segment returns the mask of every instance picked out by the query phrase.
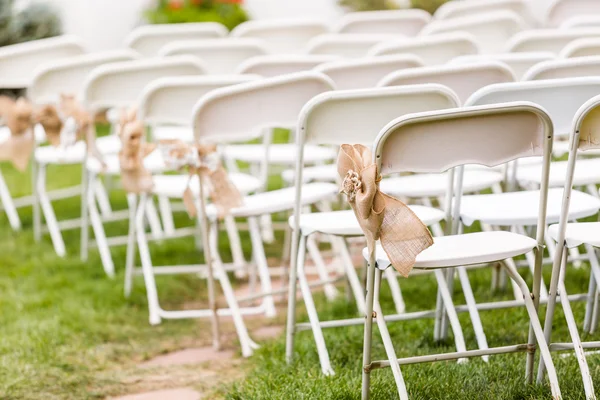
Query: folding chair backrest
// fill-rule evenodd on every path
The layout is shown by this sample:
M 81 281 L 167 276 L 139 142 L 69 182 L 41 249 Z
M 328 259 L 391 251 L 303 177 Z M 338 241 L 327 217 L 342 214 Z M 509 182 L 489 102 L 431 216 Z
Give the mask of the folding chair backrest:
M 242 74 L 254 74 L 266 77 L 272 77 L 280 75 L 311 70 L 318 65 L 336 60 L 339 57 L 328 55 L 268 55 L 264 56 L 259 56 L 251 58 L 243 62 L 238 68 L 236 72 Z
M 355 90 L 345 90 L 319 95 L 308 102 L 303 108 L 299 118 L 298 131 L 303 134 L 297 136 L 297 143 L 306 143 L 339 145 L 345 143 L 359 143 L 370 146 L 378 133 L 389 121 L 405 114 L 458 107 L 459 101 L 457 97 L 449 88 L 435 84 Z
M 89 73 L 95 68 L 104 64 L 133 60 L 139 58 L 138 54 L 131 49 L 119 50 L 86 54 L 80 56 L 76 56 L 45 63 L 35 70 L 31 84 L 27 91 L 28 98 L 36 104 L 45 104 L 58 102 L 61 94 L 71 94 L 81 99 L 85 81 Z
M 524 76 L 522 80 L 538 80 L 555 79 L 575 77 L 596 76 L 600 76 L 600 56 L 592 56 L 588 57 L 581 57 L 566 59 L 557 59 L 540 63 L 532 67 Z
M 193 116 L 194 132 L 197 141 L 231 142 L 248 140 L 259 137 L 263 134 L 264 130 L 277 127 L 286 128 L 294 128 L 303 105 L 316 95 L 335 89 L 333 83 L 327 76 L 317 72 L 311 71 L 264 79 L 215 90 L 200 99 L 194 108 Z
M 426 65 L 432 65 L 443 64 L 452 59 L 459 56 L 475 54 L 479 53 L 479 49 L 473 36 L 464 32 L 452 32 L 446 34 L 426 36 L 420 36 L 406 40 L 386 41 L 374 46 L 369 52 L 369 55 L 376 56 L 410 53 L 420 57 Z
M 533 53 L 505 53 L 485 55 L 470 55 L 457 57 L 449 62 L 451 64 L 463 64 L 476 63 L 491 60 L 499 61 L 505 64 L 514 72 L 517 79 L 520 80 L 531 67 L 543 61 L 553 60 L 556 56 L 552 53 L 546 52 L 535 52 Z
M 319 35 L 329 33 L 329 26 L 323 22 L 316 20 L 298 20 L 276 19 L 274 20 L 261 20 L 249 21 L 241 24 L 232 30 L 231 37 L 250 38 L 255 38 L 263 40 L 270 52 L 277 53 L 303 53 L 310 39 Z
M 315 68 L 315 70 L 323 73 L 330 77 L 334 82 L 338 90 L 376 87 L 380 80 L 392 72 L 409 68 L 422 67 L 423 63 L 416 55 L 409 54 L 398 55 L 364 58 L 353 60 L 341 60 L 323 64 Z
M 502 51 L 505 47 L 508 40 L 517 33 L 523 30 L 526 26 L 522 19 L 515 13 L 507 11 L 494 12 L 444 20 L 433 21 L 421 31 L 421 35 L 442 34 L 450 32 L 463 31 L 472 34 L 477 42 L 481 53 L 497 53 Z
M 158 53 L 164 57 L 179 55 L 191 55 L 200 59 L 207 69 L 209 73 L 220 74 L 234 73 L 242 62 L 256 56 L 268 54 L 268 51 L 264 43 L 260 39 L 233 38 L 227 39 L 220 39 L 196 41 L 187 41 L 173 42 L 167 45 Z
M 600 2 L 593 0 L 556 0 L 548 10 L 546 17 L 546 25 L 552 27 L 557 27 L 570 18 L 577 16 L 600 14 Z
M 80 39 L 74 36 L 65 35 L 53 38 L 37 40 L 19 44 L 6 46 L 0 48 L 0 87 L 5 88 L 27 88 L 31 83 L 32 71 L 43 63 L 80 55 L 86 52 L 83 44 Z
M 310 54 L 326 54 L 352 58 L 357 58 L 365 56 L 372 47 L 378 44 L 391 39 L 398 38 L 398 35 L 385 35 L 363 34 L 326 34 L 314 38 L 307 44 L 307 52 Z
M 146 59 L 102 65 L 93 70 L 89 75 L 84 85 L 84 102 L 88 108 L 94 110 L 113 107 L 129 107 L 135 104 L 146 85 L 155 80 L 163 77 L 174 76 L 201 75 L 206 73 L 199 60 L 190 56 L 178 56 L 178 57 Z
M 418 9 L 407 9 L 405 10 L 395 10 L 356 12 L 349 13 L 341 17 L 337 25 L 334 30 L 339 33 L 350 34 L 397 34 L 405 36 L 416 36 L 431 19 L 431 15 L 425 11 Z
M 564 47 L 558 57 L 565 58 L 571 58 L 589 56 L 600 56 L 600 37 L 594 37 L 590 38 L 583 38 L 574 40 L 569 43 Z
M 579 134 L 578 143 L 576 143 L 576 147 L 580 150 L 600 149 L 600 96 L 596 95 L 581 106 L 581 107 L 575 115 L 572 132 Z
M 560 28 L 563 29 L 590 28 L 596 28 L 600 27 L 600 15 L 580 15 L 569 18 L 560 24 Z
M 458 96 L 461 102 L 465 102 L 474 92 L 481 88 L 495 83 L 514 82 L 516 79 L 513 72 L 504 64 L 496 61 L 488 61 L 475 64 L 459 65 L 448 65 L 436 67 L 431 67 L 417 68 L 394 72 L 386 77 L 380 82 L 379 86 L 391 86 L 410 85 L 426 83 L 436 83 L 444 85 L 453 90 Z
M 143 55 L 149 57 L 156 56 L 161 48 L 173 41 L 189 40 L 212 39 L 218 38 L 226 36 L 228 32 L 226 27 L 221 24 L 212 22 L 204 22 L 200 23 L 163 24 L 155 25 L 147 25 L 136 28 L 128 35 L 125 42 L 127 47 L 131 48 Z
M 544 155 L 544 149 L 550 147 L 553 133 L 551 120 L 542 108 L 532 103 L 519 102 L 418 113 L 401 117 L 389 123 L 381 132 L 375 141 L 374 152 L 382 174 L 409 172 L 427 173 L 432 172 L 439 173 L 454 167 L 467 164 L 480 164 L 488 166 L 496 166 L 521 157 Z
M 193 109 L 198 100 L 209 92 L 219 88 L 248 82 L 259 79 L 259 76 L 247 75 L 212 75 L 208 76 L 173 76 L 160 78 L 148 84 L 140 95 L 138 116 L 148 125 L 154 126 L 168 124 L 186 126 L 190 125 Z
M 588 37 L 600 37 L 600 28 L 584 28 L 580 29 L 563 30 L 555 29 L 531 30 L 518 33 L 507 42 L 506 50 L 512 52 L 533 52 L 546 51 L 558 54 L 572 41 L 576 39 Z
M 524 0 L 465 0 L 463 1 L 450 1 L 443 4 L 438 8 L 434 14 L 434 18 L 438 20 L 442 20 L 478 15 L 478 14 L 501 11 L 511 11 L 520 16 L 527 22 L 532 23 L 535 21 L 532 15 L 528 2 Z
M 477 106 L 490 104 L 505 103 L 517 101 L 528 101 L 539 105 L 544 108 L 553 121 L 554 130 L 556 135 L 569 135 L 572 123 L 572 119 L 576 112 L 586 101 L 600 93 L 600 76 L 598 77 L 588 77 L 509 83 L 493 85 L 483 88 L 472 95 L 464 106 Z

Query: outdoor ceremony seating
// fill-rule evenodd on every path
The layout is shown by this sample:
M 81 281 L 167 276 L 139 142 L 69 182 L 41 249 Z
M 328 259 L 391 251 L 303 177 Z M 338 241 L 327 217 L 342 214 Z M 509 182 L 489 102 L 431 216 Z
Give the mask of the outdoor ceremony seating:
M 248 59 L 240 64 L 236 72 L 240 74 L 254 74 L 266 77 L 272 77 L 285 74 L 305 71 L 310 70 L 321 64 L 336 60 L 339 57 L 326 55 L 268 55 L 264 56 L 258 56 Z
M 459 56 L 449 61 L 449 64 L 464 64 L 475 63 L 492 60 L 501 62 L 507 65 L 514 73 L 517 80 L 521 80 L 525 74 L 530 68 L 539 63 L 552 60 L 557 57 L 553 53 L 547 52 L 538 52 L 524 53 L 505 53 L 480 55 L 482 54 Z
M 417 9 L 412 9 L 408 10 L 400 10 L 360 12 L 349 13 L 340 18 L 337 24 L 334 28 L 334 32 L 346 34 L 392 34 L 412 37 L 417 35 L 431 20 L 431 15 L 425 11 Z

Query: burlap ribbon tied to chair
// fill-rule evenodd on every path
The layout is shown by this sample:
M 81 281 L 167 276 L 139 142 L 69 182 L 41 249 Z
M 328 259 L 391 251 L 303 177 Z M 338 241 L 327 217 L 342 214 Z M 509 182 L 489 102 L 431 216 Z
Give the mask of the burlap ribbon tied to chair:
M 407 277 L 414 266 L 417 255 L 433 244 L 433 239 L 428 229 L 409 207 L 399 200 L 383 193 L 379 189 L 380 176 L 376 165 L 372 161 L 371 151 L 366 146 L 345 144 L 341 146 L 337 164 L 339 176 L 343 180 L 341 192 L 345 194 L 367 239 L 368 250 L 372 256 L 375 251 L 376 241 L 379 240 L 392 265 L 402 276 Z
M 0 144 L 0 160 L 12 162 L 16 169 L 23 171 L 27 168 L 32 153 L 35 145 L 35 139 L 33 129 L 34 124 L 33 109 L 32 105 L 24 98 L 20 98 L 16 101 L 6 96 L 0 96 L 0 115 L 4 123 L 10 131 L 10 137 Z
M 122 148 L 118 156 L 120 165 L 121 179 L 123 188 L 126 192 L 137 194 L 150 192 L 154 186 L 152 175 L 144 165 L 144 158 L 154 150 L 156 146 L 145 142 L 145 128 L 142 122 L 137 119 L 135 110 L 122 113 L 119 131 L 119 135 L 121 140 Z
M 240 192 L 231 181 L 221 162 L 216 145 L 195 144 L 191 145 L 178 140 L 166 140 L 158 142 L 168 166 L 178 169 L 187 168 L 190 177 L 183 197 L 186 208 L 190 217 L 194 217 L 198 214 L 194 197 L 190 186 L 193 176 L 198 176 L 200 187 L 200 196 L 203 196 L 203 187 L 207 189 L 210 199 L 217 209 L 218 217 L 221 218 L 229 214 L 231 209 L 242 206 L 243 202 Z

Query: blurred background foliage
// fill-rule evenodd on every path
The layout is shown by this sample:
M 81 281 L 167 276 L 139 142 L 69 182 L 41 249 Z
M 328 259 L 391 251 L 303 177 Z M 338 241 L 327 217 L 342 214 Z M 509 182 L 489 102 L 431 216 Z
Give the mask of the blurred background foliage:
M 398 0 L 339 0 L 339 4 L 354 11 L 368 11 L 392 9 L 400 8 L 402 2 Z M 443 4 L 449 0 L 410 0 L 408 2 L 412 8 L 417 8 L 425 10 L 432 14 Z
M 48 3 L 37 2 L 33 2 L 19 11 L 15 10 L 14 4 L 14 0 L 0 0 L 0 46 L 15 44 L 29 41 L 57 36 L 62 33 L 62 23 L 57 10 Z
M 224 25 L 230 30 L 249 19 L 248 15 L 243 8 L 243 0 L 158 0 L 155 7 L 146 12 L 146 16 L 149 22 L 158 24 L 169 23 L 204 22 L 218 22 Z

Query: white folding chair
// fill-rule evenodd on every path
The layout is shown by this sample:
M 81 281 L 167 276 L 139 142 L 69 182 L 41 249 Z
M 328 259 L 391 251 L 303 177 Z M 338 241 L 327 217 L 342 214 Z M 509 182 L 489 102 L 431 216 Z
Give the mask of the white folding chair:
M 458 105 L 458 99 L 452 91 L 440 85 L 416 85 L 399 88 L 386 88 L 338 91 L 315 97 L 304 107 L 299 119 L 297 142 L 298 149 L 295 186 L 297 197 L 293 216 L 289 219 L 290 225 L 294 230 L 289 288 L 286 357 L 290 363 L 294 349 L 294 337 L 297 332 L 311 329 L 317 346 L 322 372 L 327 375 L 334 375 L 323 335 L 322 329 L 362 324 L 362 319 L 321 322 L 316 311 L 310 287 L 305 270 L 305 254 L 307 250 L 313 259 L 315 251 L 311 246 L 311 234 L 318 233 L 333 236 L 332 241 L 341 258 L 345 274 L 350 282 L 359 312 L 365 312 L 364 291 L 355 270 L 344 238 L 363 234 L 351 211 L 342 211 L 310 213 L 302 213 L 300 198 L 304 185 L 303 164 L 304 147 L 306 143 L 337 145 L 349 141 L 369 143 L 375 133 L 393 117 L 413 112 L 451 108 Z M 444 212 L 430 207 L 410 206 L 428 224 L 436 224 L 445 217 Z M 295 324 L 297 280 L 299 284 L 310 322 Z M 395 300 L 401 296 L 396 274 L 386 274 Z
M 0 86 L 4 88 L 18 89 L 30 86 L 32 75 L 32 71 L 41 64 L 45 62 L 81 55 L 86 52 L 84 45 L 80 39 L 74 36 L 66 35 L 53 38 L 37 40 L 19 44 L 7 46 L 0 48 Z
M 551 52 L 558 55 L 571 41 L 581 38 L 592 37 L 600 37 L 600 28 L 582 28 L 580 29 L 563 30 L 557 29 L 549 29 L 529 30 L 517 33 L 507 41 L 503 50 L 511 52 Z
M 564 22 L 573 17 L 580 16 L 600 15 L 600 4 L 593 0 L 555 0 L 548 10 L 544 20 L 547 27 L 558 27 Z
M 377 44 L 393 38 L 397 38 L 398 35 L 355 34 L 324 34 L 316 37 L 310 40 L 306 48 L 308 54 L 327 54 L 350 58 L 357 58 L 364 57 L 371 48 Z
M 196 57 L 201 60 L 208 72 L 214 74 L 224 74 L 235 73 L 242 62 L 256 56 L 266 55 L 268 51 L 264 43 L 258 39 L 226 38 L 228 39 L 220 39 L 196 41 L 181 41 L 173 42 L 168 44 L 160 50 L 159 55 L 165 57 L 180 55 L 191 55 Z
M 531 67 L 525 74 L 523 78 L 524 81 L 539 80 L 557 79 L 575 77 L 596 76 L 600 75 L 600 55 L 598 56 L 590 56 L 565 59 L 557 59 L 542 62 Z
M 553 397 L 560 398 L 560 390 L 556 373 L 537 313 L 544 241 L 547 185 L 553 133 L 551 120 L 541 108 L 531 103 L 521 102 L 413 114 L 392 121 L 381 131 L 374 144 L 373 162 L 382 176 L 400 172 L 440 172 L 459 166 L 455 193 L 449 192 L 449 197 L 454 197 L 453 220 L 458 222 L 461 205 L 461 185 L 460 172 L 464 163 L 478 163 L 490 166 L 502 164 L 521 157 L 544 155 L 543 184 L 539 201 L 537 238 L 506 232 L 486 232 L 458 234 L 458 223 L 452 226 L 453 235 L 434 238 L 434 244 L 416 257 L 414 268 L 433 270 L 442 282 L 444 278 L 444 270 L 451 270 L 454 266 L 496 262 L 533 251 L 536 255 L 536 268 L 532 290 L 514 267 L 503 264 L 508 274 L 516 283 L 521 292 L 530 322 L 528 343 L 475 350 L 470 350 L 398 359 L 386 323 L 385 316 L 379 303 L 379 289 L 383 271 L 392 265 L 380 245 L 370 251 L 365 248 L 364 255 L 369 262 L 368 268 L 362 375 L 362 399 L 369 399 L 371 373 L 376 369 L 391 367 L 400 398 L 405 400 L 409 397 L 399 365 L 452 360 L 488 355 L 521 352 L 527 352 L 526 381 L 532 383 L 536 344 L 540 351 L 542 361 L 547 367 Z M 374 362 L 371 357 L 373 319 L 378 325 L 388 359 Z M 458 324 L 458 320 L 454 312 L 450 324 Z
M 158 58 L 108 64 L 96 68 L 88 75 L 84 89 L 83 102 L 87 110 L 93 115 L 100 110 L 113 108 L 118 109 L 134 107 L 138 105 L 139 98 L 146 85 L 159 78 L 171 76 L 192 76 L 205 74 L 205 70 L 196 58 L 189 56 L 179 56 L 164 59 Z M 126 243 L 125 238 L 106 238 L 103 224 L 128 218 L 133 215 L 135 202 L 129 198 L 128 209 L 120 212 L 113 211 L 108 200 L 104 200 L 98 189 L 103 187 L 101 177 L 118 177 L 120 173 L 120 166 L 117 153 L 120 148 L 120 139 L 113 134 L 113 138 L 118 144 L 116 151 L 104 155 L 103 163 L 92 157 L 87 157 L 85 147 L 79 158 L 73 156 L 72 163 L 84 162 L 83 177 L 84 195 L 82 199 L 81 236 L 82 259 L 87 259 L 89 243 L 88 226 L 90 222 L 96 239 L 94 245 L 98 247 L 104 269 L 108 276 L 114 276 L 114 264 L 110 252 L 110 245 L 121 245 Z M 148 218 L 154 237 L 158 238 L 163 234 L 156 210 L 151 203 L 148 209 Z M 154 172 L 163 171 L 166 167 L 157 151 L 145 160 L 147 168 Z M 44 213 L 46 220 L 53 217 L 52 207 L 48 204 Z M 58 230 L 53 241 L 59 243 L 63 240 Z M 54 155 L 61 162 L 65 162 L 58 156 Z M 100 206 L 99 211 L 96 204 Z
M 434 18 L 438 20 L 443 20 L 468 16 L 475 16 L 486 13 L 501 11 L 511 11 L 520 16 L 531 25 L 535 25 L 537 21 L 535 19 L 528 1 L 522 0 L 463 0 L 465 1 L 447 2 L 439 7 L 434 14 Z
M 552 60 L 556 57 L 553 53 L 545 52 L 535 52 L 533 53 L 505 53 L 495 54 L 459 56 L 449 61 L 449 64 L 466 64 L 475 63 L 492 60 L 501 62 L 505 64 L 514 72 L 517 79 L 521 80 L 525 73 L 533 66 L 541 62 Z
M 590 56 L 600 56 L 600 38 L 592 37 L 594 38 L 584 38 L 576 39 L 568 43 L 562 50 L 559 55 L 559 58 L 572 58 Z
M 552 350 L 565 350 L 574 351 L 581 371 L 585 394 L 587 399 L 596 399 L 592 377 L 583 349 L 600 348 L 600 342 L 582 342 L 579 333 L 573 314 L 565 285 L 568 259 L 568 249 L 583 245 L 592 251 L 592 256 L 597 262 L 591 263 L 592 271 L 590 282 L 590 295 L 596 291 L 600 282 L 600 270 L 596 256 L 596 250 L 600 245 L 600 223 L 596 222 L 580 223 L 570 223 L 569 213 L 572 189 L 576 184 L 577 158 L 578 152 L 599 147 L 600 142 L 598 135 L 598 131 L 600 96 L 595 96 L 583 105 L 578 111 L 574 118 L 570 139 L 571 147 L 565 177 L 562 211 L 559 224 L 550 226 L 548 235 L 557 242 L 557 248 L 554 259 L 550 288 L 550 293 L 544 327 L 545 336 Z M 571 338 L 571 343 L 550 343 L 552 334 L 557 296 L 560 296 L 560 301 Z M 544 379 L 545 369 L 540 363 L 538 371 L 538 382 Z M 586 321 L 583 329 L 588 332 L 590 316 L 586 312 Z
M 506 43 L 512 36 L 526 28 L 524 21 L 518 15 L 510 11 L 498 11 L 487 13 L 445 20 L 434 20 L 421 31 L 420 35 L 444 34 L 449 32 L 462 31 L 472 34 L 479 46 L 480 51 L 485 54 L 501 52 L 505 47 Z
M 479 49 L 474 37 L 470 34 L 463 32 L 451 32 L 446 34 L 426 36 L 418 36 L 409 40 L 404 40 L 400 39 L 396 40 L 385 41 L 372 47 L 369 51 L 368 55 L 373 56 L 378 56 L 407 53 L 415 55 L 422 59 L 426 65 L 434 65 L 443 64 L 452 59 L 459 56 L 475 54 L 479 53 Z
M 410 54 L 405 54 L 401 55 L 395 55 L 363 58 L 354 60 L 344 60 L 334 61 L 317 66 L 315 70 L 323 73 L 330 77 L 334 82 L 338 90 L 368 88 L 377 86 L 378 82 L 384 77 L 393 72 L 410 68 L 422 67 L 423 63 L 417 56 Z
M 211 22 L 202 22 L 199 23 L 161 24 L 153 25 L 146 25 L 136 28 L 129 34 L 125 40 L 125 45 L 130 48 L 147 57 L 152 57 L 158 55 L 159 50 L 170 42 L 185 40 L 215 39 L 227 36 L 228 32 L 226 27 L 219 23 Z
M 458 95 L 461 102 L 465 101 L 477 90 L 485 86 L 496 83 L 509 82 L 513 82 L 517 79 L 509 67 L 502 63 L 497 61 L 481 61 L 483 62 L 464 65 L 449 65 L 408 69 L 394 72 L 385 77 L 380 81 L 378 86 L 392 86 L 409 85 L 427 83 L 436 83 L 444 85 L 450 88 Z
M 390 34 L 406 36 L 415 36 L 431 21 L 431 16 L 428 12 L 418 9 L 407 9 L 405 10 L 394 10 L 359 12 L 353 12 L 346 14 L 339 19 L 337 24 L 333 30 L 338 33 L 349 34 Z
M 328 25 L 321 21 L 317 20 L 289 19 L 275 19 L 271 20 L 262 20 L 248 21 L 239 25 L 232 30 L 230 36 L 241 38 L 254 38 L 259 39 L 265 42 L 266 46 L 271 53 L 290 54 L 304 53 L 307 43 L 316 36 L 328 33 L 329 29 Z
M 318 65 L 338 59 L 336 56 L 324 55 L 268 55 L 253 57 L 241 63 L 236 72 L 240 74 L 255 74 L 264 77 L 269 77 L 311 70 Z
M 214 90 L 201 98 L 194 108 L 193 119 L 195 138 L 199 141 L 215 141 L 220 144 L 257 137 L 264 127 L 288 126 L 295 120 L 303 105 L 315 95 L 332 90 L 332 82 L 325 76 L 315 72 L 304 72 L 250 82 Z M 206 208 L 210 223 L 199 223 L 204 241 L 204 250 L 210 252 L 216 279 L 220 279 L 224 290 L 228 291 L 228 303 L 233 313 L 237 303 L 263 299 L 262 305 L 240 311 L 244 313 L 262 313 L 270 317 L 275 316 L 274 296 L 278 291 L 272 289 L 270 273 L 264 251 L 258 220 L 261 215 L 287 211 L 294 208 L 295 188 L 287 188 L 243 197 L 244 205 L 231 210 L 229 215 L 234 218 L 247 218 L 254 257 L 262 289 L 245 298 L 236 300 L 232 291 L 226 288 L 227 284 L 224 268 L 218 254 L 216 209 L 211 206 Z M 206 271 L 206 266 L 168 266 L 158 267 L 153 265 L 149 251 L 143 222 L 145 204 L 151 199 L 145 194 L 141 194 L 136 221 L 134 227 L 147 291 L 150 323 L 157 324 L 163 319 L 196 318 L 210 316 L 210 310 L 195 310 L 167 311 L 160 307 L 154 274 L 174 272 L 197 272 L 199 268 Z M 305 206 L 329 200 L 337 194 L 337 186 L 330 184 L 319 183 L 305 186 L 302 201 Z M 152 195 L 182 198 L 182 192 L 176 194 L 168 185 L 155 185 Z M 240 333 L 243 355 L 251 353 L 251 345 L 244 342 Z M 201 204 L 199 186 L 191 185 L 197 200 Z M 235 110 L 239 118 L 224 118 Z
M 586 28 L 591 28 L 600 27 L 600 15 L 576 15 L 578 16 L 571 17 L 567 19 L 559 25 L 561 29 Z

